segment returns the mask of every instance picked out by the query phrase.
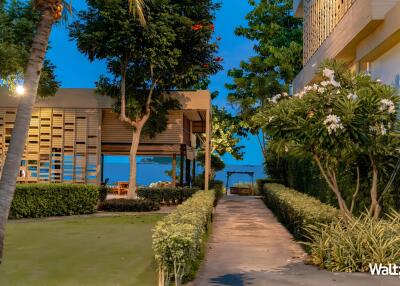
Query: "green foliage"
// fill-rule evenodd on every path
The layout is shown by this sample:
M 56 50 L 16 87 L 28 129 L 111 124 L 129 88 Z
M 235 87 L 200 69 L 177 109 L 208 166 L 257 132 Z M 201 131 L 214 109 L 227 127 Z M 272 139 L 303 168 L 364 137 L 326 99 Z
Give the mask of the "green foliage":
M 367 166 L 367 176 L 372 198 L 380 180 L 386 173 L 390 174 L 393 169 L 393 161 L 398 159 L 398 147 L 400 143 L 398 113 L 400 100 L 393 88 L 372 79 L 368 74 L 352 74 L 344 63 L 333 61 L 327 61 L 320 68 L 318 82 L 291 97 L 284 94 L 279 94 L 273 97 L 265 108 L 253 119 L 261 124 L 269 136 L 268 149 L 278 156 L 292 156 L 299 159 L 310 160 L 314 161 L 332 191 L 343 196 L 344 192 L 338 183 L 339 174 L 352 172 L 354 174 L 356 169 L 361 169 Z M 348 212 L 344 201 L 337 195 L 339 205 L 343 211 Z M 358 179 L 353 177 L 352 192 L 356 189 Z M 373 208 L 374 215 L 380 213 Z
M 179 204 L 191 197 L 194 194 L 199 191 L 199 188 L 181 187 L 169 188 L 167 187 L 161 188 L 140 187 L 138 190 L 138 197 L 153 201 L 157 203 L 170 205 Z
M 233 78 L 233 83 L 225 85 L 232 91 L 228 97 L 230 102 L 239 107 L 239 115 L 253 134 L 258 135 L 261 127 L 259 123 L 253 120 L 253 116 L 258 113 L 260 109 L 267 104 L 272 95 L 289 90 L 289 86 L 296 75 L 302 69 L 302 20 L 294 17 L 292 12 L 293 6 L 293 0 L 265 0 L 257 1 L 251 0 L 250 3 L 254 8 L 247 16 L 248 23 L 247 27 L 240 27 L 236 29 L 236 34 L 255 42 L 254 48 L 256 55 L 250 58 L 247 62 L 241 61 L 240 68 L 234 69 L 229 71 L 229 75 Z M 262 139 L 267 139 L 265 133 Z
M 225 190 L 223 181 L 219 180 L 211 180 L 209 184 L 209 189 L 211 189 L 215 191 L 216 200 L 215 201 L 214 206 L 216 206 L 217 205 L 219 200 L 225 195 Z M 204 183 L 204 180 L 203 181 Z
M 258 194 L 263 194 L 264 190 L 264 186 L 267 184 L 276 183 L 282 183 L 279 180 L 270 178 L 265 178 L 263 179 L 257 179 L 256 181 L 256 185 Z
M 154 201 L 148 200 L 144 200 L 138 199 L 140 200 L 128 199 L 110 199 L 112 200 L 107 200 L 101 203 L 99 207 L 99 210 L 111 212 L 145 212 L 156 211 L 160 209 L 160 207 L 158 203 Z
M 29 217 L 33 218 L 55 216 L 64 216 L 80 214 L 87 214 L 94 213 L 98 202 L 99 194 L 98 187 L 93 185 L 63 184 L 25 184 L 23 185 L 17 185 L 9 216 L 11 218 L 25 218 Z
M 99 202 L 104 202 L 106 200 L 107 196 L 111 191 L 111 188 L 104 184 L 102 184 L 99 188 Z
M 322 203 L 318 200 L 310 196 L 303 194 L 279 184 L 268 184 L 264 186 L 264 197 L 266 205 L 268 206 L 277 217 L 294 236 L 297 239 L 302 240 L 307 239 L 307 234 L 304 228 L 310 225 L 317 225 L 321 223 L 330 223 L 338 219 L 339 213 L 337 209 L 331 206 Z
M 217 154 L 213 153 L 211 153 L 211 164 L 210 177 L 212 181 L 215 177 L 217 172 L 222 170 L 225 168 L 225 164 L 221 157 Z M 205 165 L 205 155 L 204 151 L 198 151 L 196 159 L 197 161 L 204 169 Z M 204 173 L 203 171 L 202 177 L 204 178 Z
M 160 285 L 169 285 L 169 282 L 173 276 L 178 286 L 187 274 L 191 273 L 194 266 L 197 265 L 201 254 L 201 250 L 207 227 L 210 222 L 212 217 L 215 195 L 214 191 L 201 191 L 185 202 L 156 225 L 153 235 L 153 248 L 159 269 L 159 277 Z
M 224 108 L 218 108 L 218 106 L 214 105 L 213 108 L 212 127 L 213 125 L 211 139 L 212 152 L 216 152 L 218 155 L 222 156 L 227 153 L 231 155 L 238 160 L 243 160 L 243 150 L 244 146 L 239 145 L 241 135 L 242 136 L 246 136 L 246 132 L 241 123 L 240 118 L 231 114 Z
M 13 93 L 16 85 L 23 82 L 23 76 L 31 49 L 33 39 L 39 19 L 39 11 L 35 10 L 32 4 L 34 1 L 0 1 L 0 28 L 1 32 L 0 37 L 0 86 L 5 86 Z M 55 66 L 49 60 L 45 60 L 40 79 L 38 93 L 39 96 L 44 97 L 55 95 L 60 85 L 55 76 Z
M 340 220 L 330 224 L 314 225 L 307 228 L 308 236 L 312 241 L 308 244 L 311 249 L 311 258 L 313 263 L 320 267 L 331 271 L 340 272 L 369 272 L 369 264 L 380 263 L 386 265 L 400 263 L 400 215 L 397 213 L 393 213 L 385 219 L 377 220 L 367 215 L 364 215 L 356 219 L 351 219 L 345 223 Z
M 211 0 L 194 2 L 167 0 L 147 1 L 148 9 L 144 10 L 147 23 L 146 27 L 142 27 L 130 14 L 127 0 L 108 1 L 90 0 L 88 11 L 82 11 L 78 13 L 79 20 L 70 25 L 70 36 L 77 41 L 78 49 L 92 60 L 99 59 L 106 59 L 110 77 L 102 76 L 97 83 L 97 91 L 101 94 L 111 96 L 117 99 L 115 110 L 120 113 L 121 87 L 125 73 L 126 83 L 126 113 L 129 118 L 134 121 L 143 117 L 148 111 L 147 101 L 149 97 L 149 90 L 154 89 L 150 107 L 151 116 L 143 131 L 150 136 L 165 130 L 167 122 L 166 118 L 168 110 L 179 108 L 177 102 L 164 95 L 168 90 L 188 89 L 205 80 L 223 67 L 213 59 L 218 48 L 215 43 L 211 43 L 212 29 L 208 28 L 214 19 L 214 12 L 220 5 L 213 4 Z M 204 25 L 203 29 L 196 31 L 191 28 L 196 24 Z

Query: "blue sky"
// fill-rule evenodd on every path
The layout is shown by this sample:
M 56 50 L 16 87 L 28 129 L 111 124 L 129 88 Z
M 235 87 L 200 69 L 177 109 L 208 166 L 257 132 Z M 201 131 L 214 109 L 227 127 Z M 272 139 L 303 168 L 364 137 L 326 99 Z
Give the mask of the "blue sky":
M 220 92 L 220 96 L 215 100 L 214 104 L 221 106 L 225 106 L 232 110 L 226 100 L 228 92 L 223 85 L 230 80 L 227 75 L 228 70 L 235 67 L 238 67 L 241 60 L 245 60 L 253 54 L 252 43 L 246 39 L 235 36 L 234 31 L 235 27 L 242 25 L 246 25 L 245 16 L 251 8 L 246 0 L 221 0 L 222 4 L 222 8 L 217 12 L 217 19 L 215 23 L 215 35 L 221 37 L 219 54 L 224 60 L 223 65 L 225 69 L 211 78 L 210 90 Z M 91 63 L 84 55 L 80 54 L 76 47 L 75 43 L 69 40 L 68 33 L 64 25 L 59 25 L 53 29 L 50 40 L 52 49 L 49 51 L 48 56 L 57 67 L 56 71 L 58 79 L 64 88 L 90 88 L 94 87 L 94 83 L 106 70 L 104 62 L 97 61 Z M 252 137 L 241 140 L 245 147 L 245 157 L 243 161 L 237 161 L 229 155 L 224 157 L 226 164 L 244 164 L 259 165 L 263 163 L 262 155 L 256 138 Z M 85 9 L 85 1 L 73 1 L 74 9 L 77 10 Z

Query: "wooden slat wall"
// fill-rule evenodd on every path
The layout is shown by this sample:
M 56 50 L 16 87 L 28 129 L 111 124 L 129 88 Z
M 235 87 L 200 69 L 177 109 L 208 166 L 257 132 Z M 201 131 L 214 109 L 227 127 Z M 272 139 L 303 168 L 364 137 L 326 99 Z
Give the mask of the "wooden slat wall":
M 100 154 L 101 150 L 99 142 L 100 130 L 100 126 L 99 115 L 102 110 L 94 109 L 68 109 L 46 108 L 34 108 L 32 118 L 28 134 L 27 143 L 21 164 L 19 182 L 54 182 L 77 183 L 86 183 L 95 184 L 99 183 Z M 0 175 L 3 164 L 15 118 L 15 108 L 0 108 Z
M 132 128 L 128 123 L 123 123 L 118 119 L 118 115 L 114 113 L 110 110 L 107 109 L 103 111 L 102 130 L 102 143 L 131 143 L 132 137 Z M 170 144 L 183 144 L 183 111 L 171 111 L 168 117 L 168 122 L 166 131 L 159 134 L 154 138 L 150 138 L 142 137 L 140 143 Z
M 306 64 L 334 29 L 354 3 L 357 0 L 305 0 L 303 5 L 304 13 L 304 32 L 303 36 L 304 44 L 303 62 Z

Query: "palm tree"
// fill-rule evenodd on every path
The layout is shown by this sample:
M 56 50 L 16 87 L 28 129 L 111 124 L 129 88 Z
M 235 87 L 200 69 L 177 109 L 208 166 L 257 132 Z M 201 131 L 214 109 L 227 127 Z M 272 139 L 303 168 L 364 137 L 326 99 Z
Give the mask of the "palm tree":
M 31 119 L 33 107 L 36 99 L 41 70 L 42 70 L 49 39 L 53 24 L 59 20 L 63 14 L 63 6 L 68 7 L 67 11 L 71 12 L 71 7 L 63 0 L 33 0 L 33 4 L 40 13 L 40 18 L 32 44 L 31 52 L 29 57 L 24 76 L 24 84 L 25 96 L 20 98 L 13 130 L 0 182 L 0 263 L 2 263 L 4 246 L 5 230 L 8 217 L 15 190 L 20 164 L 24 150 Z M 144 25 L 145 21 L 143 10 L 144 6 L 144 0 L 128 0 L 130 9 L 133 14 L 138 17 L 139 21 Z

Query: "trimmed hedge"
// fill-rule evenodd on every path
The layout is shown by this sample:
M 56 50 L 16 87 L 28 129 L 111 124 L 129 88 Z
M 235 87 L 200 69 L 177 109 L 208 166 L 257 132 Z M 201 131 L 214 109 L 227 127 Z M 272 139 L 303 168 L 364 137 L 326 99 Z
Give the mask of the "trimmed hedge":
M 257 193 L 260 195 L 262 195 L 264 190 L 264 186 L 269 183 L 280 183 L 280 181 L 275 179 L 269 178 L 265 178 L 261 179 L 257 179 L 256 181 L 257 189 Z
M 99 210 L 112 212 L 146 212 L 159 210 L 160 208 L 159 204 L 153 201 L 148 200 L 144 200 L 138 199 L 140 200 L 128 199 L 110 199 L 112 200 L 107 200 L 101 203 L 99 207 Z
M 183 187 L 169 188 L 156 188 L 142 187 L 138 189 L 138 197 L 156 202 L 160 204 L 164 204 L 171 205 L 179 204 L 188 199 L 200 189 L 198 188 Z
M 89 214 L 95 212 L 99 197 L 99 191 L 97 186 L 93 185 L 63 184 L 24 184 L 22 185 L 17 185 L 10 211 L 9 218 L 34 218 L 56 216 L 62 216 L 82 214 Z
M 328 224 L 339 219 L 339 210 L 329 205 L 322 203 L 317 199 L 308 195 L 296 191 L 279 184 L 266 184 L 264 190 L 264 199 L 266 204 L 276 216 L 281 223 L 285 225 L 288 230 L 293 234 L 296 239 L 307 240 L 307 234 L 306 227 L 313 225 Z
M 171 278 L 175 277 L 175 285 L 181 285 L 182 280 L 191 273 L 195 272 L 201 258 L 201 252 L 208 226 L 212 219 L 213 207 L 215 199 L 215 191 L 201 191 L 194 195 L 156 225 L 153 235 L 153 249 L 155 253 L 155 258 L 158 264 L 159 274 L 159 285 L 168 285 Z

